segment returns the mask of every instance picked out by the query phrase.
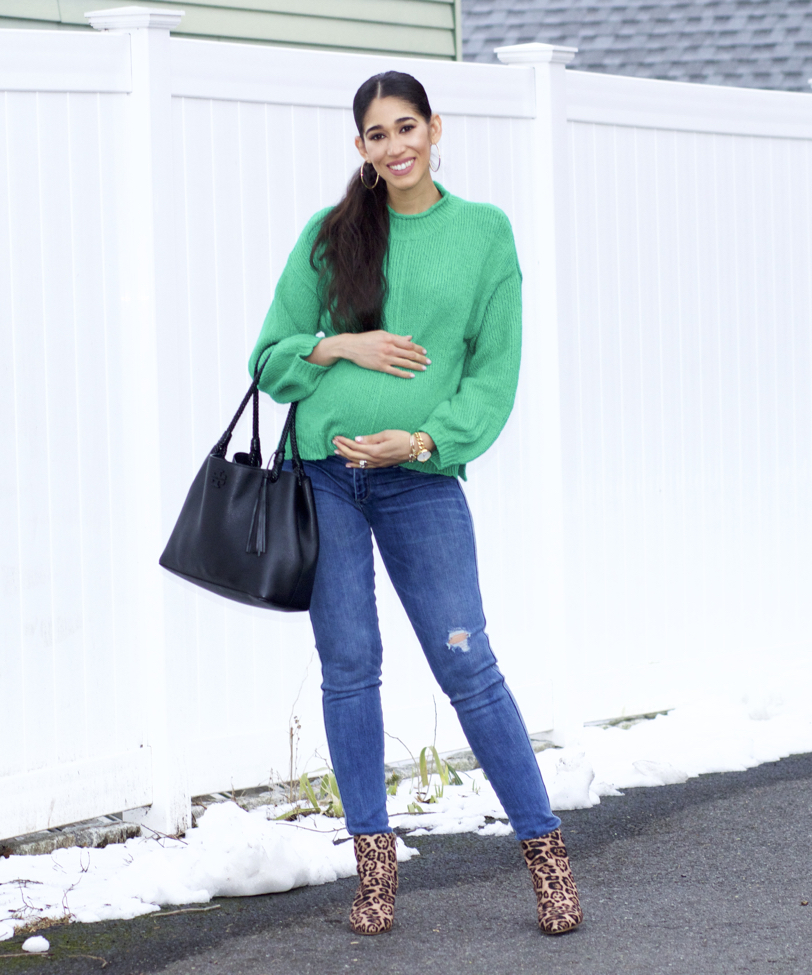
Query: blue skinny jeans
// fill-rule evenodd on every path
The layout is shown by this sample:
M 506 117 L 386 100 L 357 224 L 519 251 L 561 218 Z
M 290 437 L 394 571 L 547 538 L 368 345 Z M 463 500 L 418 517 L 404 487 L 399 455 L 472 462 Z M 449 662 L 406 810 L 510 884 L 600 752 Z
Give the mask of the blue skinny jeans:
M 401 467 L 365 470 L 347 468 L 343 458 L 332 457 L 303 463 L 314 487 L 320 535 L 320 551 L 310 615 L 322 668 L 323 711 L 330 754 L 344 806 L 348 831 L 353 835 L 388 832 L 384 762 L 384 728 L 380 696 L 382 651 L 374 589 L 372 532 L 389 575 L 415 631 L 435 678 L 455 709 L 468 742 L 491 783 L 519 839 L 535 838 L 556 829 L 561 822 L 553 813 L 522 717 L 488 643 L 479 587 L 474 536 L 470 513 L 459 482 L 451 477 L 412 471 Z

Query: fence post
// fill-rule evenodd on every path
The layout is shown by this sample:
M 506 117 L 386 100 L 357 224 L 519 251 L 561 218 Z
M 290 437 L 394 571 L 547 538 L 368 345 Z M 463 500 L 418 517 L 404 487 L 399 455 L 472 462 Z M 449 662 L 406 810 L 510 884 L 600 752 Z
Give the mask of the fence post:
M 167 454 L 176 432 L 177 412 L 171 399 L 172 382 L 162 378 L 172 369 L 171 353 L 177 323 L 174 311 L 174 238 L 172 137 L 169 30 L 179 24 L 184 12 L 132 6 L 86 14 L 93 28 L 130 34 L 132 85 L 122 120 L 122 182 L 118 195 L 122 224 L 120 335 L 116 336 L 118 367 L 116 378 L 119 412 L 112 435 L 125 445 L 115 480 L 118 505 L 126 505 L 126 553 L 118 600 L 121 618 L 117 631 L 126 642 L 110 652 L 135 654 L 140 663 L 141 684 L 130 691 L 137 696 L 145 721 L 145 746 L 152 750 L 152 806 L 127 812 L 125 817 L 164 834 L 185 832 L 191 820 L 184 751 L 185 721 L 182 645 L 170 639 L 163 594 L 164 583 L 157 562 L 163 540 L 162 490 Z
M 532 382 L 525 385 L 529 393 L 531 413 L 539 422 L 536 456 L 540 534 L 539 572 L 540 618 L 544 621 L 542 654 L 557 677 L 553 694 L 554 737 L 559 744 L 578 739 L 584 720 L 578 703 L 567 638 L 566 569 L 563 511 L 563 465 L 561 435 L 559 331 L 570 327 L 572 299 L 570 201 L 565 65 L 571 61 L 578 49 L 539 43 L 530 43 L 496 48 L 498 60 L 510 66 L 534 67 L 536 114 L 528 182 L 529 202 L 534 218 L 534 247 L 530 263 L 524 258 L 525 299 L 523 360 L 532 364 Z

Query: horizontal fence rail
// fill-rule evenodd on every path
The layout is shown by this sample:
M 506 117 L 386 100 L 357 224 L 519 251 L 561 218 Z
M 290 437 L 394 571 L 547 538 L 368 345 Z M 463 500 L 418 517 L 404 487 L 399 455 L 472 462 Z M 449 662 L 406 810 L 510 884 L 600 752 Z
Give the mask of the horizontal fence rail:
M 132 91 L 129 38 L 125 35 L 32 31 L 0 29 L 0 91 L 122 93 Z
M 794 138 L 808 140 L 812 137 L 812 123 L 808 94 L 694 84 L 569 71 L 567 75 L 567 117 L 569 121 L 679 131 L 741 135 L 749 134 L 767 138 Z
M 173 96 L 343 109 L 348 108 L 359 85 L 368 77 L 387 70 L 419 71 L 421 81 L 435 102 L 432 108 L 443 113 L 469 116 L 518 117 L 531 118 L 536 113 L 531 71 L 505 72 L 501 67 L 468 64 L 367 55 L 349 56 L 338 53 L 277 49 L 270 57 L 267 49 L 237 44 L 218 44 L 173 38 L 171 58 L 171 83 Z

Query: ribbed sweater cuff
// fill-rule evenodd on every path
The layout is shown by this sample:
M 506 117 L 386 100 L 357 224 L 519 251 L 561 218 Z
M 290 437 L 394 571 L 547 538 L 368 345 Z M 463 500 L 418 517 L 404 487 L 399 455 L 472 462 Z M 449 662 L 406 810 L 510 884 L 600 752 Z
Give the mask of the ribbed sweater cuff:
M 330 367 L 320 365 L 306 361 L 320 340 L 320 336 L 305 334 L 298 334 L 285 338 L 272 349 L 268 362 L 263 368 L 260 386 L 279 402 L 288 402 L 301 399 L 311 394 L 317 387 L 321 379 Z

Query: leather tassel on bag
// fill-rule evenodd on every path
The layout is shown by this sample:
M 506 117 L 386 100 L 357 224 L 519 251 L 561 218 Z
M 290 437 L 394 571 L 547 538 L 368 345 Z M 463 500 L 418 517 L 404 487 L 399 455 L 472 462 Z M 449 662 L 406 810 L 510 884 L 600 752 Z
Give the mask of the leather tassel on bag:
M 267 494 L 267 486 L 269 478 L 267 473 L 263 477 L 254 508 L 246 551 L 249 554 L 263 555 L 267 549 L 266 530 Z

